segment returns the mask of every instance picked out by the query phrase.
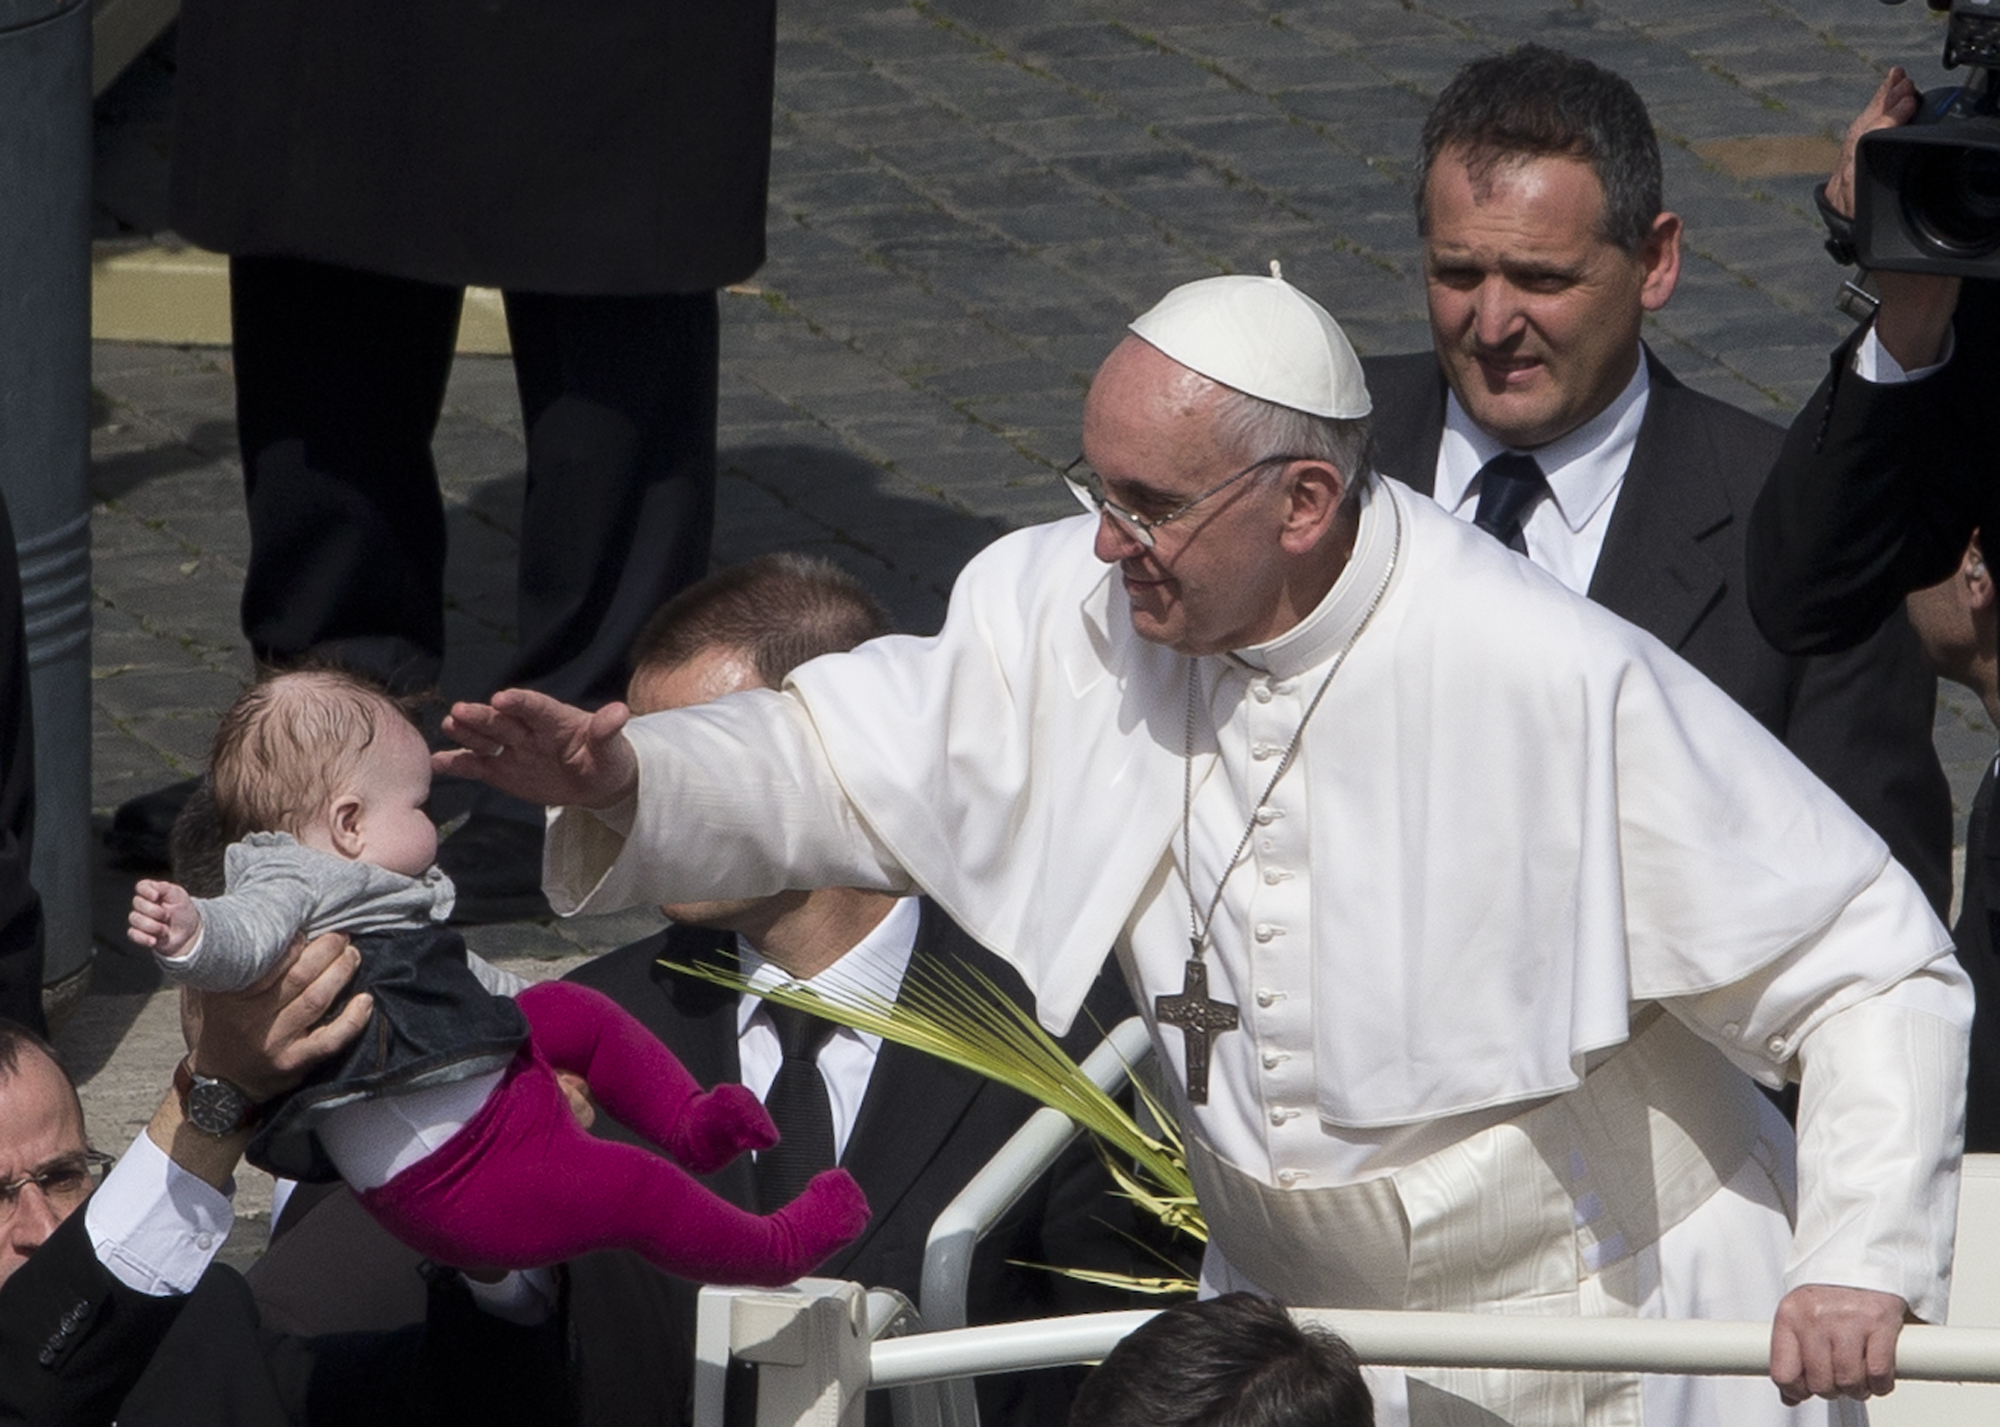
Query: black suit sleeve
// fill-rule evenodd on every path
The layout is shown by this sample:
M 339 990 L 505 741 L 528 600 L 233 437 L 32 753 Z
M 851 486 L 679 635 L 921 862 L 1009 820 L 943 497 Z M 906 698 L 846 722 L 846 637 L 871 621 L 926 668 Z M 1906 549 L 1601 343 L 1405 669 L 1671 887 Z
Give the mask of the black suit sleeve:
M 338 1427 L 403 1423 L 553 1427 L 572 1419 L 561 1313 L 537 1328 L 516 1327 L 480 1312 L 456 1274 L 436 1275 L 425 1325 L 400 1331 L 300 1338 L 264 1332 L 248 1285 L 232 1270 L 212 1267 L 189 1296 L 152 1297 L 126 1287 L 98 1262 L 79 1213 L 71 1216 L 0 1289 L 0 1421 L 44 1427 L 98 1427 L 116 1420 L 123 1427 Z
M 1939 917 L 1947 916 L 1953 885 L 1951 796 L 1933 747 L 1937 681 L 1915 633 L 1900 609 L 1891 608 L 1873 633 L 1852 649 L 1797 661 L 1797 682 L 1783 737 L 1787 747 L 1886 842 L 1895 858 L 1913 875 Z
M 53 1427 L 110 1422 L 179 1316 L 186 1298 L 152 1298 L 123 1286 L 97 1261 L 80 1212 L 72 1214 L 0 1287 L 0 1422 L 22 1422 Z
M 1875 385 L 1856 377 L 1849 364 L 1860 334 L 1835 351 L 1830 374 L 1792 424 L 1784 448 L 1754 508 L 1750 530 L 1748 595 L 1753 615 L 1767 638 L 1788 653 L 1817 653 L 1851 647 L 1880 625 L 1906 593 L 1946 578 L 1957 564 L 1972 530 L 1992 507 L 1993 440 L 1986 420 L 1993 379 L 2000 371 L 2000 284 L 1967 283 L 1954 324 L 1956 351 L 1945 369 L 1917 382 Z

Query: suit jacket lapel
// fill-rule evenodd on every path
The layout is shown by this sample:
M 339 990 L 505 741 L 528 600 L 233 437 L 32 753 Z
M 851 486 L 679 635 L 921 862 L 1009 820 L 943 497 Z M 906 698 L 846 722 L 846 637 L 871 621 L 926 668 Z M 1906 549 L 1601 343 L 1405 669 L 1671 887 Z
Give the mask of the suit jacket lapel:
M 1375 404 L 1373 431 L 1373 459 L 1376 470 L 1429 497 L 1434 492 L 1437 461 L 1445 417 L 1446 385 L 1442 371 L 1431 352 L 1368 360 L 1364 365 Z
M 1707 551 L 1703 541 L 1734 518 L 1728 495 L 1702 431 L 1685 420 L 1687 390 L 1647 351 L 1651 387 L 1647 408 L 1589 590 L 1590 598 L 1679 650 L 1702 618 L 1723 595 L 1728 574 Z
M 899 1204 L 929 1163 L 938 1156 L 987 1080 L 972 1072 L 892 1042 L 883 1043 L 842 1163 L 863 1187 L 871 1207 L 870 1225 L 860 1238 L 818 1271 L 835 1276 L 866 1250 L 877 1229 L 894 1218 Z M 922 969 L 952 965 L 951 958 L 978 951 L 934 904 L 925 899 L 909 975 L 922 975 Z
M 628 1007 L 673 1049 L 693 1076 L 705 1087 L 741 1080 L 737 1030 L 737 994 L 722 987 L 668 970 L 659 960 L 680 964 L 711 963 L 733 972 L 739 968 L 734 934 L 675 925 L 660 936 L 660 948 L 647 973 L 659 994 L 640 1007 Z M 745 1154 L 703 1180 L 706 1185 L 736 1206 L 755 1207 L 753 1160 Z

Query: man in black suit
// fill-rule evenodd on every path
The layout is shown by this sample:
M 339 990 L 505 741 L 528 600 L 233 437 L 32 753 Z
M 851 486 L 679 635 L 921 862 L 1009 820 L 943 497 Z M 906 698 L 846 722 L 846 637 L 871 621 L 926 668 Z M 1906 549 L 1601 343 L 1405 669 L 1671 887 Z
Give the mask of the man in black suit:
M 445 655 L 445 512 L 431 455 L 467 283 L 503 289 L 528 456 L 518 566 L 518 653 L 498 678 L 594 708 L 620 696 L 629 644 L 660 602 L 706 572 L 713 518 L 720 290 L 762 264 L 775 48 L 775 0 L 706 5 L 607 0 L 580 6 L 457 0 L 402 0 L 331 7 L 310 0 L 186 0 L 179 20 L 171 208 L 175 231 L 231 258 L 233 367 L 251 543 L 241 619 L 254 656 L 265 665 L 336 662 L 406 692 L 435 684 Z M 478 789 L 439 789 L 436 815 L 472 814 L 439 853 L 458 890 L 458 920 L 495 920 L 547 911 L 539 892 L 540 810 Z M 132 858 L 159 862 L 187 785 L 121 807 L 112 838 Z
M 1872 274 L 1880 308 L 1833 352 L 1828 374 L 1793 424 L 1750 522 L 1750 603 L 1759 625 L 1779 647 L 1805 654 L 1844 649 L 1903 618 L 1904 599 L 1947 675 L 1978 691 L 1991 712 L 1999 624 L 1984 554 L 2000 527 L 2000 496 L 1987 415 L 2000 365 L 2000 281 L 1885 270 Z M 1995 772 L 1990 767 L 1975 797 L 1967 829 L 1965 883 L 1953 939 L 1977 995 L 1970 1059 L 1965 1146 L 1968 1152 L 2000 1152 L 2000 823 L 1994 816 Z M 1853 215 L 1855 151 L 1864 134 L 1913 122 L 1921 96 L 1907 72 L 1894 66 L 1848 131 L 1841 161 L 1824 188 L 1827 206 L 1836 215 Z
M 757 985 L 803 980 L 834 1000 L 861 990 L 893 1000 L 903 988 L 940 975 L 983 978 L 1025 1007 L 1029 997 L 1017 973 L 972 941 L 927 899 L 832 887 L 754 899 L 665 907 L 675 926 L 582 966 L 567 978 L 603 990 L 669 1045 L 703 1084 L 738 1080 L 767 1098 L 780 1071 L 779 1033 L 762 1003 L 663 966 L 706 962 L 749 973 Z M 918 1296 L 925 1243 L 936 1217 L 1036 1108 L 1020 1093 L 921 1053 L 840 1028 L 812 1054 L 833 1124 L 827 1155 L 856 1176 L 873 1214 L 862 1236 L 815 1272 Z M 890 633 L 889 617 L 859 583 L 826 561 L 786 554 L 763 556 L 714 575 L 665 605 L 635 645 L 628 701 L 638 713 L 694 705 L 744 690 L 776 688 L 799 662 Z M 982 1242 L 972 1265 L 967 1317 L 977 1323 L 1138 1306 L 1129 1294 L 1083 1284 L 1049 1270 L 1075 1268 L 1158 1276 L 1164 1265 L 1139 1245 L 1163 1238 L 1120 1196 L 1091 1146 L 1075 1144 Z M 690 1396 L 696 1285 L 660 1273 L 628 1253 L 594 1254 L 565 1266 L 579 1418 L 590 1427 L 681 1421 Z M 296 1221 L 288 1206 L 276 1245 L 252 1279 L 267 1310 L 295 1326 L 332 1327 L 325 1271 L 354 1254 L 352 1233 L 365 1233 L 345 1195 L 334 1194 Z M 980 1378 L 981 1418 L 990 1427 L 1026 1427 L 1064 1420 L 1080 1370 Z M 1064 1047 L 1078 1060 L 1134 1009 L 1116 969 L 1102 976 Z M 367 1284 L 355 1287 L 341 1324 L 414 1313 L 413 1281 L 403 1272 L 399 1308 Z M 713 1190 L 745 1208 L 760 1208 L 759 1167 L 746 1156 L 706 1179 Z M 889 1421 L 887 1394 L 874 1395 L 868 1420 L 881 1427 Z M 797 1140 L 806 1130 L 789 1125 L 771 1100 L 782 1133 Z M 618 1126 L 599 1122 L 599 1132 L 629 1138 Z
M 78 1095 L 51 1048 L 24 1028 L 0 1022 L 0 1421 L 67 1427 L 91 1424 L 252 1424 L 256 1427 L 394 1421 L 560 1422 L 568 1413 L 559 1318 L 522 1328 L 472 1309 L 469 1289 L 453 1273 L 435 1275 L 425 1330 L 305 1343 L 264 1334 L 242 1279 L 209 1261 L 230 1227 L 231 1176 L 252 1133 L 242 1111 L 271 1097 L 361 1030 L 369 1008 L 364 995 L 323 1026 L 320 1019 L 351 974 L 357 957 L 340 937 L 306 947 L 272 982 L 239 995 L 203 997 L 194 1045 L 152 1121 L 92 1198 L 104 1158 L 88 1148 Z
M 1744 545 L 1748 512 L 1784 438 L 1779 428 L 1682 386 L 1641 341 L 1642 319 L 1668 302 L 1679 274 L 1680 219 L 1662 208 L 1659 148 L 1642 101 L 1626 80 L 1572 55 L 1529 45 L 1466 65 L 1442 93 L 1425 125 L 1418 205 L 1434 351 L 1363 362 L 1373 397 L 1375 466 L 1498 535 L 1562 581 L 1663 640 L 1751 713 L 1883 836 L 1941 913 L 1950 901 L 1950 799 L 1930 741 L 1936 686 L 1908 624 L 1899 615 L 1851 653 L 1825 658 L 1782 657 L 1751 622 L 1745 594 Z

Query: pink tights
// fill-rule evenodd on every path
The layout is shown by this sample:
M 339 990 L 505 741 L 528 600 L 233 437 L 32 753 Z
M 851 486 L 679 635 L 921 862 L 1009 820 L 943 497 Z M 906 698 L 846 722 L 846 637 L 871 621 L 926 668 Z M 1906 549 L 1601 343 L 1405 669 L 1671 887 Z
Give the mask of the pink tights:
M 767 1148 L 778 1138 L 767 1113 L 745 1087 L 729 1083 L 705 1093 L 673 1054 L 631 1016 L 599 992 L 569 983 L 548 981 L 523 992 L 517 1000 L 531 1027 L 531 1039 L 474 1118 L 437 1150 L 359 1199 L 394 1236 L 440 1263 L 469 1268 L 521 1268 L 554 1263 L 597 1249 L 632 1248 L 664 1271 L 698 1281 L 777 1286 L 804 1275 L 861 1231 L 869 1212 L 858 1185 L 842 1169 L 823 1172 L 792 1202 L 766 1217 L 748 1213 L 718 1197 L 676 1164 L 637 1147 L 595 1139 L 577 1125 L 554 1071 L 571 1071 L 586 1078 L 594 1099 L 613 1116 L 697 1174 L 719 1168 L 744 1150 Z

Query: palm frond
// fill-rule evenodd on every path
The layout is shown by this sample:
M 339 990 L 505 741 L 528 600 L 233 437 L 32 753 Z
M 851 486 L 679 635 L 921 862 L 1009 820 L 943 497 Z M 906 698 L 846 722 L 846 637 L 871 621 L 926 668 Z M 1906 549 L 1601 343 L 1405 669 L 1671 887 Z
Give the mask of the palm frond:
M 1119 1101 L 1096 1086 L 1033 1016 L 975 968 L 912 964 L 896 1001 L 863 992 L 837 1003 L 798 983 L 754 989 L 739 971 L 718 965 L 665 963 L 673 970 L 729 989 L 805 1010 L 835 1023 L 922 1051 L 1004 1084 L 1070 1117 L 1097 1140 L 1123 1191 L 1166 1223 L 1206 1240 L 1177 1128 L 1166 1108 L 1136 1076 L 1129 1076 L 1162 1134 L 1147 1135 Z

